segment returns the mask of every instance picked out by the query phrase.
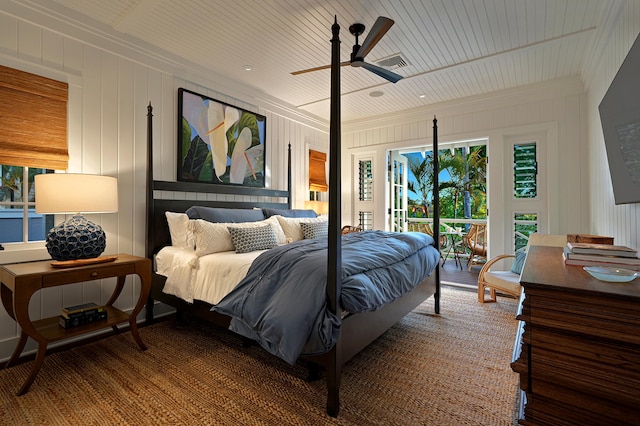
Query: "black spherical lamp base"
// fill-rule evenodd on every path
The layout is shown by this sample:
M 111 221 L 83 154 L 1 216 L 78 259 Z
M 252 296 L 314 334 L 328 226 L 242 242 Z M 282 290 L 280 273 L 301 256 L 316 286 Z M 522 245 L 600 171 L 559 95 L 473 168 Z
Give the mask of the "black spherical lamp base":
M 96 258 L 105 250 L 106 244 L 106 235 L 100 226 L 88 220 L 83 215 L 75 215 L 71 219 L 56 226 L 49 231 L 46 240 L 46 248 L 53 259 L 59 261 Z

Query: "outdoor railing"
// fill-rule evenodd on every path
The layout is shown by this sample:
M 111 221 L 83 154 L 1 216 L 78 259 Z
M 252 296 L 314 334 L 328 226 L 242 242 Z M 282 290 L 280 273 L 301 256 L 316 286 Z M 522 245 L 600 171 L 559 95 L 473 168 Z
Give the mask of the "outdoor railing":
M 461 258 L 465 258 L 469 256 L 465 236 L 470 224 L 487 224 L 487 219 L 447 218 L 440 217 L 440 243 L 441 251 L 446 258 L 454 257 Z M 421 232 L 433 235 L 433 218 L 408 218 L 407 231 Z
M 457 231 L 461 232 L 465 232 L 468 227 L 463 225 L 472 224 L 487 224 L 487 220 L 485 219 L 452 218 L 442 218 L 441 216 L 440 221 L 441 231 L 448 232 L 453 232 Z M 408 218 L 408 230 L 411 231 L 426 232 L 422 229 L 432 229 L 433 223 L 433 218 Z M 428 227 L 423 226 L 427 223 Z

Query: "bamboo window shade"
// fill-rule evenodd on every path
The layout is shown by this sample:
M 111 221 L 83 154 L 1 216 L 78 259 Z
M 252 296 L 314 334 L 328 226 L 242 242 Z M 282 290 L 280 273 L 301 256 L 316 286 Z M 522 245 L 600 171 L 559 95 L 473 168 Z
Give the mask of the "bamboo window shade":
M 313 150 L 309 150 L 309 190 L 314 191 L 327 192 L 328 188 L 326 176 L 326 153 Z
M 0 164 L 62 170 L 66 170 L 68 163 L 67 132 L 67 114 L 68 84 L 26 72 L 0 66 Z

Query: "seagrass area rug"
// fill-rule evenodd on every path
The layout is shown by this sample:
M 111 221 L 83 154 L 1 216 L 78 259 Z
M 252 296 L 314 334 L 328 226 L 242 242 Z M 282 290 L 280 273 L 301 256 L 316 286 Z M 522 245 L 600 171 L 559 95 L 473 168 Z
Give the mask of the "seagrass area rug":
M 497 303 L 480 305 L 475 293 L 442 287 L 441 315 L 434 315 L 433 298 L 429 299 L 343 367 L 341 391 L 341 409 L 338 419 L 325 414 L 326 390 L 324 380 L 306 382 L 307 369 L 301 365 L 291 366 L 256 346 L 242 348 L 241 339 L 226 331 L 191 321 L 178 325 L 169 320 L 139 329 L 148 351 L 139 351 L 128 332 L 47 356 L 28 394 L 18 397 L 14 394 L 30 372 L 32 361 L 0 371 L 0 423 L 10 425 L 380 425 L 512 425 L 517 376 L 509 369 L 516 330 L 515 314 L 517 303 L 515 299 L 499 298 Z

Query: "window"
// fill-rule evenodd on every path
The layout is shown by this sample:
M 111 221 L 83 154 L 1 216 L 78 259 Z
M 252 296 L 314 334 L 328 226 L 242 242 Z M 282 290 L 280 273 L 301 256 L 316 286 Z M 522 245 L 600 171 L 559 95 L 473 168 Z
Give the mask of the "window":
M 526 144 L 514 144 L 514 198 L 537 198 L 537 171 L 536 148 L 536 143 L 528 143 Z
M 50 215 L 40 215 L 35 213 L 35 191 L 34 178 L 37 174 L 46 173 L 48 169 L 65 170 L 68 166 L 67 129 L 68 83 L 0 65 L 0 115 L 2 122 L 0 126 L 0 243 L 4 249 L 0 261 L 5 262 L 35 260 L 40 259 L 44 251 L 44 242 L 47 230 L 53 226 L 54 217 Z
M 538 217 L 537 213 L 514 213 L 514 240 L 515 244 L 514 251 L 526 246 L 529 239 L 529 235 L 538 231 Z
M 11 243 L 24 243 L 45 240 L 47 231 L 53 226 L 54 216 L 35 214 L 35 190 L 34 179 L 35 175 L 48 172 L 47 170 L 17 166 L 0 165 L 1 176 L 0 183 L 0 244 Z
M 361 229 L 364 230 L 372 230 L 373 228 L 373 213 L 369 211 L 360 211 L 358 212 L 359 220 L 359 224 Z
M 372 164 L 372 160 L 359 160 L 359 201 L 373 201 L 373 183 Z
M 354 204 L 354 213 L 355 211 L 354 221 L 357 222 L 362 230 L 373 230 L 373 190 L 373 159 L 369 158 L 362 158 L 355 161 L 354 165 L 357 169 L 357 182 L 353 182 L 357 185 L 357 197 Z

